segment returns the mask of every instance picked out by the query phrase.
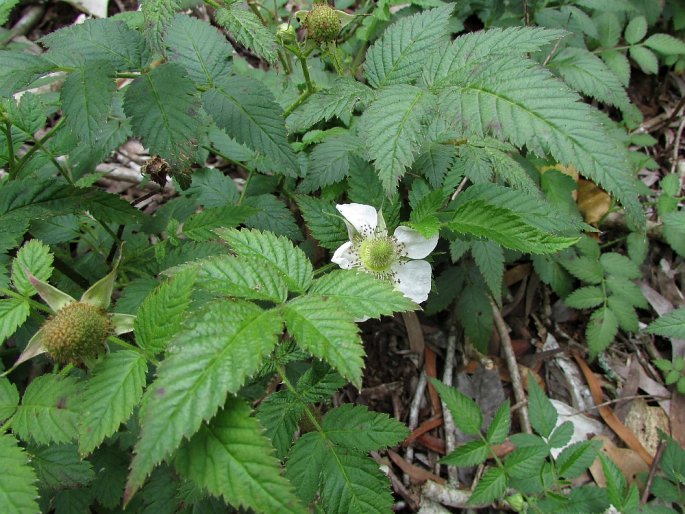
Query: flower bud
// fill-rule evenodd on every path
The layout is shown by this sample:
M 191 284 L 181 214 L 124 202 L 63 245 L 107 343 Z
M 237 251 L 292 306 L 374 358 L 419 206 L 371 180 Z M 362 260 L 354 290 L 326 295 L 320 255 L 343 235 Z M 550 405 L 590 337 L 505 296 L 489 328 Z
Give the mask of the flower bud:
M 278 41 L 282 44 L 291 44 L 297 42 L 297 35 L 294 27 L 288 23 L 280 24 L 276 33 L 276 37 Z

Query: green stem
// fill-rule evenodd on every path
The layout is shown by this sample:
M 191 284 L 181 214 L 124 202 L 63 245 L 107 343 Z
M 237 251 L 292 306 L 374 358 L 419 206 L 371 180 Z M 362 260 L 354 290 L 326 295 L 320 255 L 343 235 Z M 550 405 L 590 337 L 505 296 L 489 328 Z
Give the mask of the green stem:
M 305 413 L 309 419 L 313 427 L 320 433 L 324 433 L 324 431 L 316 418 L 309 408 L 308 406 L 308 402 L 303 399 L 300 394 L 290 382 L 286 375 L 284 367 L 279 363 L 276 367 L 280 377 L 282 381 L 286 386 L 291 393 L 301 402 L 305 409 Z
M 305 55 L 300 54 L 298 56 L 302 69 L 304 77 L 307 87 L 307 89 L 311 94 L 315 92 L 315 88 L 311 80 L 307 64 Z
M 204 0 L 204 3 L 209 6 L 214 8 L 215 9 L 219 9 L 223 7 L 222 5 L 217 2 L 213 0 Z
M 307 88 L 284 112 L 282 117 L 286 118 L 298 107 L 311 96 L 313 92 L 308 89 Z
M 259 18 L 263 25 L 267 25 L 266 21 L 259 10 L 258 6 L 251 0 L 247 0 L 247 2 L 248 6 L 253 13 Z
M 43 145 L 51 138 L 52 138 L 63 125 L 64 118 L 60 118 L 60 120 L 39 140 L 34 139 L 34 146 L 32 147 L 18 160 L 15 175 L 18 174 L 21 169 L 36 151 L 40 149 L 43 149 Z
M 143 349 L 133 345 L 115 336 L 110 336 L 108 339 L 109 341 L 114 343 L 121 347 L 141 354 L 147 359 L 157 366 L 159 365 L 159 361 L 152 355 L 148 352 Z
M 243 190 L 242 190 L 238 201 L 238 205 L 242 204 L 242 203 L 244 199 L 251 179 L 253 175 L 253 171 L 249 169 L 248 174 L 248 176 L 243 185 Z
M 8 289 L 4 288 L 0 288 L 0 294 L 25 301 L 31 306 L 36 309 L 48 313 L 52 314 L 52 310 L 49 307 L 34 300 L 26 297 Z

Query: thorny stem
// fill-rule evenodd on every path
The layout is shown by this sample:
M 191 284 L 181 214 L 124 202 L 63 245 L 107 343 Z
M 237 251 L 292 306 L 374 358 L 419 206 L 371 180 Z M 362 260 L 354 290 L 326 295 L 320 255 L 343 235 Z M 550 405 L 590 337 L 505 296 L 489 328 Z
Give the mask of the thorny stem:
M 311 94 L 315 92 L 315 89 L 310 77 L 306 59 L 306 55 L 298 54 L 298 58 L 300 62 L 307 87 L 307 91 Z
M 312 91 L 307 88 L 284 112 L 282 117 L 286 118 L 298 107 L 307 100 L 308 97 L 312 95 Z

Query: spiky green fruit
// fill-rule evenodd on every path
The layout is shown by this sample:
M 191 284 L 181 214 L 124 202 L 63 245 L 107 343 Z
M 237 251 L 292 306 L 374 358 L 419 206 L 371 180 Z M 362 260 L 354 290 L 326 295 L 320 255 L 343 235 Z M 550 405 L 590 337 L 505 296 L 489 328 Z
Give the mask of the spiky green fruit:
M 42 328 L 42 337 L 45 348 L 55 361 L 62 363 L 72 363 L 77 364 L 87 359 L 94 358 L 101 352 L 108 337 L 114 334 L 113 324 L 110 317 L 103 309 L 84 302 L 77 301 L 66 305 L 46 321 Z
M 342 27 L 342 23 L 335 10 L 327 4 L 317 3 L 307 15 L 304 22 L 309 37 L 320 44 L 335 41 L 336 38 Z

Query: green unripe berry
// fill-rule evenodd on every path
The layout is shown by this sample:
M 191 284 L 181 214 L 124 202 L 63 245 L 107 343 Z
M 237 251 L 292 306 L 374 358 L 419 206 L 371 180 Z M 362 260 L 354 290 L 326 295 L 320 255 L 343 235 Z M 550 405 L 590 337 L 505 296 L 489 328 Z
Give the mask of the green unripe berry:
M 42 328 L 43 344 L 48 352 L 57 363 L 79 363 L 86 359 L 96 357 L 101 351 L 107 338 L 114 333 L 112 322 L 108 314 L 102 309 L 84 302 L 73 302 L 64 307 L 46 321 Z
M 390 238 L 384 237 L 366 239 L 361 244 L 359 248 L 359 257 L 364 267 L 373 272 L 380 273 L 387 272 L 395 262 L 397 253 L 394 242 Z
M 320 44 L 335 41 L 336 38 L 342 27 L 342 23 L 334 9 L 326 4 L 316 3 L 307 15 L 304 22 L 309 37 Z

